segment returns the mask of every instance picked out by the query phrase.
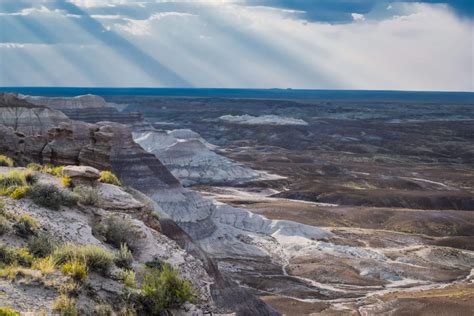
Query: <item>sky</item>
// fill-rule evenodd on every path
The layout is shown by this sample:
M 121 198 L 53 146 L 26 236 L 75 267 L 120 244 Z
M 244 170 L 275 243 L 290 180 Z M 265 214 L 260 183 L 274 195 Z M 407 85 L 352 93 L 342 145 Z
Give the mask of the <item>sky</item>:
M 445 91 L 474 91 L 474 0 L 443 1 L 337 0 L 226 0 L 205 1 L 193 0 L 0 0 L 0 86 L 137 87 L 283 88 Z

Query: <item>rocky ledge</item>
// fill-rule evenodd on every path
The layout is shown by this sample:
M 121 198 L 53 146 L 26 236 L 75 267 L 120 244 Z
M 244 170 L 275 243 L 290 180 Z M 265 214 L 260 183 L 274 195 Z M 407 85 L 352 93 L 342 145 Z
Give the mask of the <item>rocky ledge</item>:
M 187 253 L 174 242 L 161 233 L 158 217 L 152 201 L 139 194 L 123 187 L 92 180 L 87 184 L 67 188 L 60 177 L 49 174 L 46 167 L 35 171 L 23 168 L 0 167 L 0 180 L 3 197 L 0 197 L 0 292 L 0 305 L 24 312 L 92 315 L 117 314 L 126 315 L 159 313 L 157 307 L 147 303 L 145 288 L 147 280 L 163 266 L 173 267 L 170 271 L 190 285 L 190 295 L 167 306 L 176 315 L 201 315 L 205 312 L 216 312 L 209 286 L 214 282 L 204 269 L 202 262 Z M 64 175 L 92 179 L 91 175 L 100 173 L 92 167 L 73 167 L 65 170 Z M 25 181 L 19 186 L 6 188 L 4 179 L 14 179 Z M 6 190 L 24 193 L 6 195 Z M 187 303 L 180 307 L 187 299 L 195 304 Z M 31 166 L 35 170 L 39 167 Z

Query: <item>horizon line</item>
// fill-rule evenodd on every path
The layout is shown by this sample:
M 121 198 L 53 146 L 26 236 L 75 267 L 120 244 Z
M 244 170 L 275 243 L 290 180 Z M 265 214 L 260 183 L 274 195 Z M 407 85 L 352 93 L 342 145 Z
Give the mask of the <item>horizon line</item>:
M 233 88 L 225 87 L 146 87 L 134 86 L 120 87 L 98 86 L 94 87 L 86 86 L 0 86 L 0 90 L 17 89 L 112 89 L 138 89 L 161 90 L 243 90 L 266 91 L 314 91 L 349 92 L 397 92 L 420 93 L 459 93 L 474 94 L 474 90 L 470 91 L 454 90 L 416 90 L 384 89 L 342 89 L 308 88 L 294 88 L 290 87 L 286 88 L 253 88 L 231 87 Z

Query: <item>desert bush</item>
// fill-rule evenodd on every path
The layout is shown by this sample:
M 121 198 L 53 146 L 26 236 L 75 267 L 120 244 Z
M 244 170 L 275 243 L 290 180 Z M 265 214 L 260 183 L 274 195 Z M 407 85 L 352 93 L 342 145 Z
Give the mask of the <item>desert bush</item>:
M 133 261 L 133 257 L 132 253 L 128 248 L 126 244 L 121 244 L 119 250 L 116 252 L 114 261 L 117 266 L 121 268 L 130 269 Z
M 15 263 L 3 267 L 0 271 L 0 277 L 9 279 L 11 281 L 17 280 L 19 278 L 26 280 L 21 283 L 28 284 L 32 281 L 41 281 L 43 274 L 38 271 L 38 270 L 27 267 L 21 266 Z
M 32 171 L 42 171 L 43 168 L 44 167 L 37 163 L 30 163 L 27 165 L 27 169 L 31 170 Z
M 109 171 L 102 171 L 100 174 L 99 182 L 106 183 L 118 186 L 121 186 L 121 183 L 116 175 Z
M 24 170 L 26 171 L 22 171 L 25 181 L 27 185 L 32 185 L 36 183 L 37 183 L 38 179 L 37 175 L 33 172 L 30 170 Z
M 8 220 L 2 215 L 0 215 L 0 235 L 2 235 L 8 232 L 9 230 L 10 229 Z
M 121 270 L 120 275 L 120 276 L 123 281 L 125 287 L 128 288 L 136 288 L 137 286 L 136 279 L 136 275 L 134 271 L 132 270 Z
M 72 187 L 72 181 L 70 177 L 68 176 L 63 176 L 61 179 L 62 186 L 66 188 L 68 188 Z
M 54 272 L 56 267 L 55 264 L 54 260 L 52 256 L 47 256 L 49 257 L 41 258 L 35 258 L 32 264 L 32 269 L 39 270 L 45 275 L 50 274 Z
M 27 246 L 30 253 L 36 257 L 40 257 L 40 258 L 49 256 L 53 251 L 56 247 L 56 243 L 50 235 L 46 234 L 41 234 L 38 236 L 33 236 L 28 239 Z
M 35 235 L 39 226 L 39 225 L 36 220 L 31 217 L 31 216 L 27 214 L 24 214 L 19 217 L 18 217 L 16 222 L 13 226 L 14 230 L 15 228 L 15 233 L 19 236 L 25 238 Z
M 4 175 L 0 175 L 0 194 L 5 195 L 7 195 L 13 192 L 13 190 L 17 187 L 26 185 L 25 174 L 24 172 L 21 172 L 17 170 L 13 170 L 8 173 L 9 174 Z
M 53 304 L 53 311 L 57 312 L 62 316 L 77 316 L 78 314 L 76 303 L 74 299 L 67 296 L 63 294 L 61 294 L 55 301 Z
M 74 188 L 73 192 L 77 194 L 79 203 L 83 205 L 93 206 L 93 205 L 97 204 L 98 200 L 98 195 L 95 189 L 91 187 L 81 186 L 77 186 L 79 187 Z
M 58 210 L 60 206 L 72 206 L 77 204 L 77 196 L 65 190 L 59 190 L 55 185 L 34 184 L 36 185 L 31 186 L 27 196 L 32 199 L 35 204 L 55 210 Z
M 42 172 L 44 172 L 52 175 L 57 177 L 61 177 L 63 172 L 64 166 L 55 166 L 51 164 L 47 164 L 43 167 L 42 168 Z
M 104 226 L 104 236 L 107 242 L 111 244 L 117 248 L 120 248 L 123 243 L 132 251 L 137 250 L 140 238 L 140 233 L 136 227 L 133 224 L 131 220 L 127 218 L 123 218 L 116 215 L 111 215 L 107 217 L 106 222 Z
M 6 265 L 16 264 L 27 267 L 30 267 L 33 261 L 34 257 L 30 254 L 29 255 L 28 249 L 24 248 L 12 248 L 0 245 L 0 262 Z
M 91 245 L 83 245 L 79 246 L 69 243 L 67 243 L 62 246 L 56 249 L 53 253 L 53 257 L 57 264 L 63 264 L 69 261 L 77 260 L 81 260 L 89 270 L 95 271 L 103 274 L 107 274 L 112 266 L 114 262 L 114 258 L 113 254 L 106 250 L 97 246 Z
M 7 307 L 0 307 L 0 316 L 20 316 L 20 312 L 17 311 L 11 308 Z
M 112 307 L 108 304 L 96 304 L 94 308 L 94 315 L 101 316 L 110 316 L 115 315 Z
M 14 165 L 14 161 L 10 158 L 9 157 L 4 155 L 0 155 L 0 166 L 11 167 L 15 166 Z
M 136 310 L 133 305 L 126 304 L 120 309 L 117 315 L 120 316 L 136 316 L 138 315 Z
M 161 270 L 164 264 L 164 262 L 159 259 L 155 257 L 150 261 L 145 262 L 145 266 L 149 268 L 159 269 Z
M 172 268 L 169 264 L 164 264 L 162 270 L 147 268 L 145 272 L 141 288 L 141 295 L 140 300 L 142 304 L 143 312 L 150 314 L 157 315 L 164 310 L 170 308 L 175 308 L 179 307 L 186 302 L 193 302 L 195 299 L 195 294 L 190 282 L 181 278 L 180 277 L 176 269 Z
M 62 273 L 71 277 L 76 281 L 79 282 L 83 282 L 87 278 L 87 274 L 88 274 L 86 265 L 78 259 L 68 261 L 62 265 L 61 270 Z
M 70 279 L 60 284 L 59 289 L 59 293 L 64 294 L 68 296 L 78 296 L 81 292 L 83 288 L 83 284 Z
M 21 186 L 17 187 L 11 192 L 9 196 L 13 199 L 18 200 L 24 198 L 27 194 L 29 190 L 29 186 Z

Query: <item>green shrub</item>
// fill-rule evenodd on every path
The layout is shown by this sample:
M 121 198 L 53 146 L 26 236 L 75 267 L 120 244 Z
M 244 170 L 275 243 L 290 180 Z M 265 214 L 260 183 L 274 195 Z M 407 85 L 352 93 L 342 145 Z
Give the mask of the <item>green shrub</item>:
M 11 192 L 9 196 L 13 199 L 18 200 L 24 198 L 27 194 L 29 190 L 29 187 L 27 186 L 19 186 L 14 189 L 13 192 Z
M 43 168 L 44 167 L 39 164 L 35 163 L 30 163 L 27 165 L 27 169 L 34 171 L 42 171 Z
M 68 295 L 69 296 L 77 296 L 81 293 L 82 287 L 82 283 L 78 282 L 75 281 L 71 279 L 60 284 L 59 293 Z
M 55 166 L 51 164 L 46 164 L 42 169 L 43 172 L 50 174 L 57 177 L 61 177 L 63 172 L 64 166 Z
M 0 197 L 0 215 L 5 215 L 5 203 L 3 199 L 3 198 Z
M 159 269 L 161 270 L 164 264 L 161 260 L 155 257 L 150 261 L 145 262 L 145 266 L 149 268 Z
M 52 237 L 47 234 L 40 234 L 42 235 L 30 237 L 28 240 L 27 245 L 29 252 L 36 257 L 40 257 L 40 258 L 49 256 L 53 251 L 56 248 L 56 244 Z
M 87 268 L 85 264 L 78 259 L 74 259 L 76 260 L 68 261 L 62 265 L 61 270 L 62 273 L 71 277 L 76 281 L 81 282 L 85 281 L 87 277 Z
M 70 177 L 68 176 L 63 176 L 61 179 L 62 186 L 66 188 L 68 188 L 72 187 L 72 181 Z
M 39 270 L 41 271 L 43 275 L 45 275 L 50 274 L 54 272 L 56 267 L 54 260 L 51 255 L 44 258 L 35 258 L 32 264 L 32 269 Z
M 0 235 L 2 235 L 8 232 L 9 230 L 10 229 L 8 220 L 2 215 L 0 215 Z
M 35 235 L 37 230 L 39 226 L 35 219 L 33 219 L 30 215 L 26 214 L 24 214 L 17 218 L 17 221 L 13 226 L 17 235 L 24 238 L 30 237 Z
M 0 194 L 9 194 L 13 191 L 15 187 L 23 186 L 26 185 L 25 174 L 24 172 L 21 172 L 17 170 L 13 170 L 8 173 L 9 174 L 4 175 L 0 175 Z
M 133 305 L 126 304 L 120 309 L 117 315 L 120 316 L 136 316 L 138 315 L 136 310 Z
M 167 264 L 165 264 L 161 270 L 147 268 L 145 272 L 141 288 L 141 299 L 143 312 L 150 314 L 157 315 L 165 309 L 179 307 L 186 302 L 193 302 L 195 299 L 195 295 L 191 283 L 187 280 L 181 279 L 176 269 Z
M 111 316 L 115 315 L 112 307 L 108 304 L 96 304 L 94 308 L 94 315 L 101 316 Z
M 34 257 L 30 254 L 29 255 L 28 249 L 24 248 L 11 248 L 1 245 L 0 246 L 0 262 L 6 265 L 16 264 L 27 267 L 30 267 L 33 261 Z
M 57 312 L 62 316 L 77 316 L 78 314 L 77 308 L 75 300 L 63 294 L 61 294 L 55 301 L 52 307 L 53 307 L 53 311 Z
M 122 218 L 116 215 L 110 215 L 107 219 L 105 224 L 104 231 L 104 236 L 107 242 L 111 244 L 117 248 L 120 248 L 122 244 L 125 244 L 129 249 L 133 251 L 137 250 L 139 243 L 140 238 L 140 234 L 139 230 L 135 227 L 130 219 L 126 218 Z
M 132 270 L 121 270 L 120 275 L 120 276 L 123 281 L 125 287 L 128 288 L 135 288 L 137 287 L 136 278 L 135 272 Z
M 27 196 L 32 199 L 35 204 L 55 210 L 57 210 L 62 206 L 73 206 L 77 204 L 77 196 L 71 193 L 71 192 L 59 190 L 56 186 L 52 185 L 36 184 L 31 186 Z
M 0 307 L 0 316 L 20 316 L 20 312 L 17 311 L 11 308 L 5 307 Z
M 102 171 L 100 174 L 99 182 L 106 183 L 118 186 L 121 186 L 121 182 L 119 181 L 118 177 L 113 174 L 112 172 L 108 171 Z
M 36 183 L 37 183 L 38 179 L 37 175 L 33 172 L 30 170 L 24 170 L 26 171 L 22 171 L 25 181 L 27 185 L 32 185 Z
M 14 165 L 14 161 L 10 158 L 4 155 L 0 155 L 0 166 L 11 167 L 15 166 Z
M 128 248 L 126 244 L 121 244 L 120 248 L 119 249 L 115 255 L 115 259 L 114 261 L 117 266 L 121 268 L 130 269 L 133 261 L 133 257 L 132 253 Z
M 83 245 L 79 246 L 69 243 L 67 243 L 57 249 L 53 253 L 53 257 L 57 264 L 63 264 L 67 262 L 67 261 L 80 260 L 86 265 L 89 270 L 95 271 L 105 275 L 108 273 L 114 262 L 114 258 L 113 254 L 106 250 L 97 246 L 91 245 Z
M 90 187 L 83 186 L 79 186 L 75 188 L 74 188 L 73 192 L 77 194 L 79 203 L 83 205 L 92 206 L 97 204 L 98 200 L 98 195 L 95 189 Z

